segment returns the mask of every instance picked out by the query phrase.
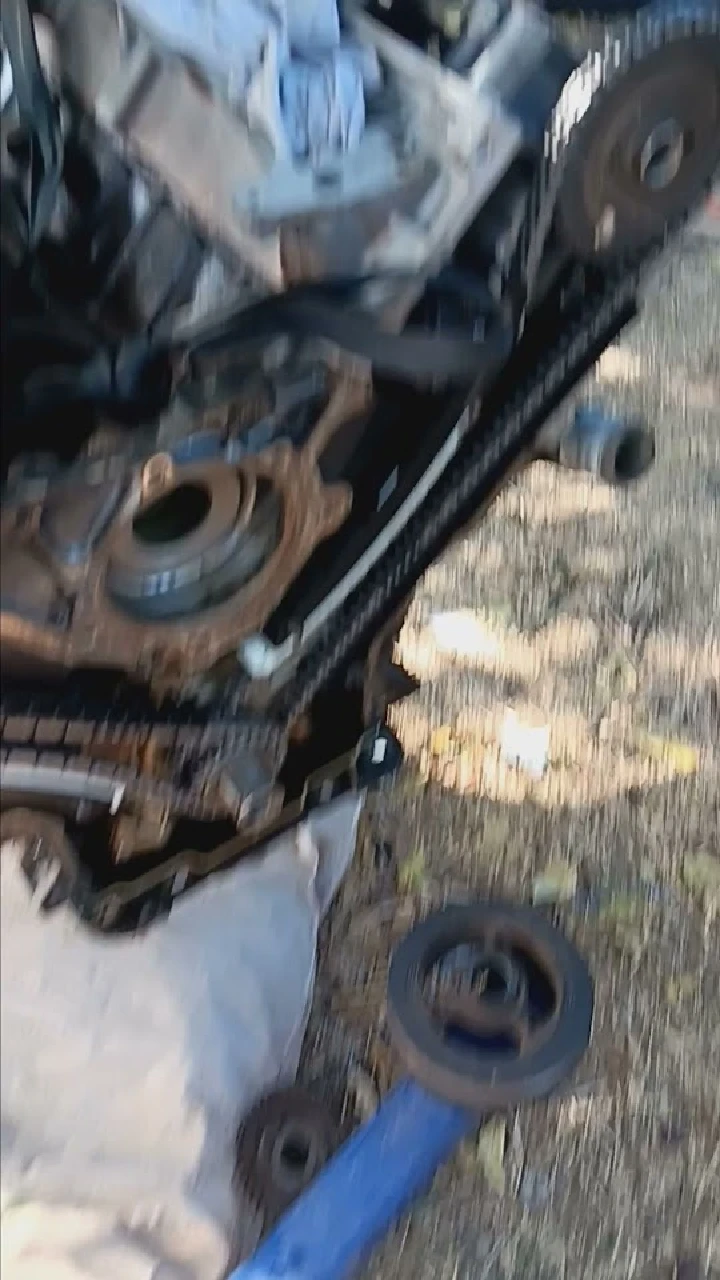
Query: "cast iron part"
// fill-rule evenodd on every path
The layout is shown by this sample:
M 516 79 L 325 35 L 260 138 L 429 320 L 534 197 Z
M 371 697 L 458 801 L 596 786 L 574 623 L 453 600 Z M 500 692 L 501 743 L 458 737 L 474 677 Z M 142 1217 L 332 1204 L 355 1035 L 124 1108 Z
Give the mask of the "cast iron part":
M 258 1103 L 245 1120 L 238 1134 L 236 1177 L 263 1216 L 266 1229 L 274 1223 L 312 1182 L 339 1145 L 339 1133 L 333 1117 L 325 1106 L 300 1087 L 294 1086 L 270 1094 Z
M 565 176 L 559 193 L 558 217 L 563 243 L 582 260 L 610 261 L 641 252 L 683 223 L 689 210 L 709 191 L 720 161 L 720 21 L 708 5 L 708 27 L 700 34 L 693 28 L 694 14 L 661 6 L 630 27 L 614 48 L 598 56 L 597 78 L 605 84 L 576 128 L 565 161 Z M 573 77 L 565 88 L 571 110 Z M 662 44 L 656 37 L 662 29 Z
M 587 405 L 576 410 L 569 424 L 553 424 L 539 436 L 537 458 L 555 463 L 565 469 L 587 473 L 615 487 L 625 487 L 641 479 L 651 467 L 655 459 L 655 445 L 654 432 L 641 420 L 610 415 L 595 405 Z
M 391 1033 L 402 1062 L 416 1080 L 435 1095 L 451 1103 L 482 1112 L 546 1096 L 572 1071 L 588 1046 L 592 1024 L 593 984 L 585 963 L 573 946 L 537 910 L 498 903 L 451 905 L 427 918 L 404 939 L 392 958 L 388 989 L 388 1016 Z

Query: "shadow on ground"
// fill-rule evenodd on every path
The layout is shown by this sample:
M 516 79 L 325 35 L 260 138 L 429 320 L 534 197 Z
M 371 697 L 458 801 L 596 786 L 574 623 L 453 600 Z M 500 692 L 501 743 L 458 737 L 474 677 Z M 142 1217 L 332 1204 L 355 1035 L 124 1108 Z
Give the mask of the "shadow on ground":
M 704 1280 L 718 1260 L 720 1112 L 716 1072 L 708 1068 L 720 1051 L 720 951 L 703 901 L 672 866 L 673 860 L 653 836 L 663 815 L 693 810 L 695 780 L 677 779 L 582 806 L 493 800 L 428 781 L 410 765 L 394 797 L 380 797 L 366 820 L 356 871 L 335 909 L 325 938 L 326 960 L 318 989 L 316 1026 L 342 1025 L 344 1035 L 324 1048 L 337 1069 L 350 1046 L 382 1094 L 402 1072 L 385 1027 L 384 992 L 391 949 L 419 916 L 448 900 L 493 899 L 530 902 L 535 882 L 551 862 L 568 861 L 577 871 L 577 895 L 548 909 L 588 959 L 597 989 L 592 1043 L 586 1059 L 561 1096 L 506 1116 L 505 1191 L 488 1186 L 486 1170 L 471 1141 L 439 1175 L 428 1199 L 386 1242 L 366 1273 L 373 1280 L 396 1276 L 427 1280 L 552 1280 L 579 1275 L 624 1280 Z

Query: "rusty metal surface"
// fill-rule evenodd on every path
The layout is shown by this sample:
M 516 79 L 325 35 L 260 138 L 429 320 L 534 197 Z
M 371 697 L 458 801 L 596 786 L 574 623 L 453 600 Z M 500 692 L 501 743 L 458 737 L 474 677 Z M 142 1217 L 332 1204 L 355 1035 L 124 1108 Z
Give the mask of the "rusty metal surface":
M 63 668 L 117 666 L 150 679 L 155 689 L 181 691 L 226 655 L 234 654 L 241 640 L 261 628 L 317 545 L 343 524 L 353 499 L 348 485 L 323 483 L 317 463 L 331 439 L 347 420 L 368 404 L 369 384 L 364 380 L 339 376 L 306 445 L 297 449 L 283 440 L 240 460 L 173 464 L 168 455 L 156 455 L 130 474 L 102 474 L 102 461 L 92 483 L 49 489 L 44 502 L 3 508 L 3 577 L 2 646 L 6 660 L 19 654 Z M 141 540 L 137 530 L 164 497 L 202 495 L 207 509 L 183 536 Z M 219 603 L 211 600 L 215 574 L 224 584 Z
M 406 618 L 412 599 L 411 595 L 404 599 L 387 623 L 377 634 L 370 645 L 364 670 L 362 674 L 363 686 L 363 712 L 366 725 L 384 719 L 389 706 L 393 700 L 388 683 L 388 675 L 395 670 L 406 678 L 414 688 L 419 687 L 418 683 L 404 672 L 404 668 L 393 668 L 393 656 L 395 645 Z
M 576 1065 L 589 1044 L 593 1005 L 592 979 L 579 953 L 538 910 L 497 903 L 451 905 L 427 918 L 404 939 L 393 956 L 388 983 L 388 1017 L 392 1038 L 405 1067 L 426 1089 L 452 1103 L 484 1111 L 547 1095 Z

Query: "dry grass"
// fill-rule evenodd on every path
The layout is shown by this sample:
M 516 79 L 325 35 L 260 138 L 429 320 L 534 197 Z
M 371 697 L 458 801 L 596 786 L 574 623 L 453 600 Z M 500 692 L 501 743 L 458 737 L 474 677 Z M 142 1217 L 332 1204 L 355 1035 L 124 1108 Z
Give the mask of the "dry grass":
M 549 862 L 569 861 L 596 907 L 565 906 L 560 920 L 590 961 L 596 984 L 596 1014 L 591 1051 L 565 1097 L 509 1117 L 506 1190 L 492 1190 L 472 1143 L 440 1174 L 426 1203 L 386 1243 L 367 1273 L 372 1280 L 661 1280 L 703 1280 L 720 1266 L 720 927 L 711 902 L 688 887 L 689 857 L 720 852 L 720 252 L 713 246 L 689 249 L 656 286 L 641 323 L 601 361 L 591 389 L 623 408 L 644 413 L 657 430 L 659 459 L 653 474 L 629 495 L 539 467 L 499 501 L 490 520 L 426 575 L 401 642 L 405 661 L 425 682 L 397 719 L 409 761 L 397 787 L 373 800 L 360 853 L 330 927 L 319 989 L 326 1028 L 358 1049 L 382 1090 L 397 1068 L 382 1028 L 387 952 L 419 911 L 452 895 L 529 899 L 534 879 Z M 550 767 L 539 782 L 503 765 L 497 749 L 499 723 L 508 704 L 522 717 L 550 726 Z M 468 610 L 478 640 L 461 655 L 439 651 L 432 616 L 447 610 Z M 391 843 L 399 874 L 378 870 L 373 852 L 377 836 Z

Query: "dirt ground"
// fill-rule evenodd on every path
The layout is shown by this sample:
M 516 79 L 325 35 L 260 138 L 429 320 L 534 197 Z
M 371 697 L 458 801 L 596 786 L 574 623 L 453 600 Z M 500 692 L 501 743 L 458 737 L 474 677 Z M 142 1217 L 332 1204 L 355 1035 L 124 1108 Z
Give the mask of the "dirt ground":
M 652 286 L 643 319 L 604 358 L 584 393 L 645 417 L 656 428 L 658 460 L 649 477 L 627 493 L 539 466 L 503 496 L 479 532 L 456 546 L 423 580 L 401 640 L 402 659 L 424 684 L 396 716 L 408 763 L 396 786 L 371 801 L 356 862 L 328 928 L 314 1025 L 327 1062 L 353 1053 L 363 1067 L 353 1075 L 355 1108 L 364 1114 L 398 1069 L 384 1029 L 383 1002 L 388 952 L 418 914 L 449 898 L 501 896 L 522 903 L 541 890 L 559 902 L 559 920 L 589 961 L 597 988 L 590 1053 L 561 1097 L 499 1118 L 488 1140 L 467 1142 L 411 1217 L 400 1224 L 367 1268 L 368 1280 L 699 1280 L 720 1271 L 720 275 L 720 243 L 691 244 Z M 550 730 L 549 767 L 539 781 L 503 763 L 498 744 L 508 706 L 524 725 L 546 725 Z

